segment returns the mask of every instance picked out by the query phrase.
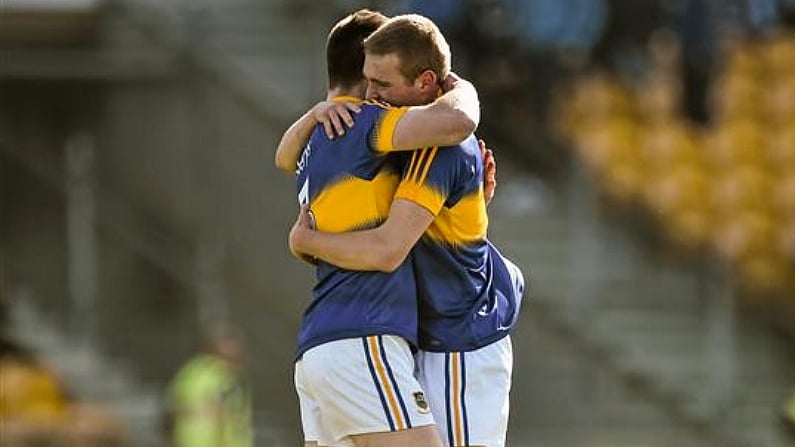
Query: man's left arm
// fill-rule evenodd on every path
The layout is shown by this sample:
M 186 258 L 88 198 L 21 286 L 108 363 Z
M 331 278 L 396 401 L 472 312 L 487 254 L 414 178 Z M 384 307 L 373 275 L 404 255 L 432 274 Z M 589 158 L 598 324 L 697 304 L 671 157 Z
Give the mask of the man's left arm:
M 325 233 L 316 231 L 310 228 L 310 220 L 306 209 L 302 208 L 301 212 L 289 235 L 290 249 L 298 257 L 305 255 L 312 256 L 339 267 L 351 270 L 392 272 L 402 264 L 415 244 L 433 221 L 434 215 L 427 209 L 414 202 L 399 198 L 394 200 L 387 220 L 378 228 L 344 233 Z
M 360 105 L 348 102 L 326 101 L 321 101 L 308 111 L 288 128 L 283 135 L 275 154 L 274 161 L 277 168 L 288 173 L 292 173 L 296 170 L 297 164 L 304 147 L 309 140 L 317 124 L 322 124 L 329 139 L 333 139 L 337 135 L 345 135 L 345 126 L 351 127 L 355 124 L 351 114 L 360 112 Z

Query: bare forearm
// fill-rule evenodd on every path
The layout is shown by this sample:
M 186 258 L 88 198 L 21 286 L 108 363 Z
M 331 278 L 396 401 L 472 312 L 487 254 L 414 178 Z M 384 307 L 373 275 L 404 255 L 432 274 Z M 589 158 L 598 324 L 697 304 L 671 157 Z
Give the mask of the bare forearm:
M 434 214 L 424 207 L 409 200 L 398 198 L 393 201 L 389 217 L 381 226 L 372 229 L 342 233 L 323 233 L 311 229 L 311 220 L 306 205 L 302 208 L 289 236 L 289 243 L 292 253 L 298 257 L 313 256 L 336 266 L 351 270 L 379 271 L 390 272 L 396 270 L 404 261 L 412 248 L 434 219 Z
M 451 110 L 463 113 L 465 117 L 473 123 L 475 128 L 479 125 L 480 115 L 480 105 L 477 92 L 473 84 L 466 80 L 451 73 L 445 83 L 446 92 L 435 101 L 439 105 L 450 108 Z
M 289 127 L 285 132 L 278 146 L 275 157 L 275 164 L 278 169 L 290 173 L 294 173 L 299 159 L 305 145 L 311 136 L 314 129 L 317 123 L 310 110 Z
M 392 250 L 385 239 L 381 236 L 377 230 L 368 230 L 346 233 L 323 233 L 312 230 L 307 230 L 302 232 L 300 236 L 294 243 L 295 250 L 315 257 L 333 265 L 349 270 L 370 271 L 387 271 L 394 270 L 394 262 L 390 262 Z
M 397 123 L 393 136 L 392 145 L 395 150 L 409 150 L 431 146 L 450 146 L 458 144 L 463 141 L 476 130 L 480 117 L 480 108 L 476 90 L 472 84 L 465 80 L 456 78 L 445 82 L 446 93 L 428 105 L 410 108 Z

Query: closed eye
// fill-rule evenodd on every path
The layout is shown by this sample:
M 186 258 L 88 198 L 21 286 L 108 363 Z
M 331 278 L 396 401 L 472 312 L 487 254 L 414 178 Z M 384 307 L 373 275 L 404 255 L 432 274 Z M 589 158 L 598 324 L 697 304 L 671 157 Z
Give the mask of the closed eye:
M 390 87 L 391 85 L 391 83 L 386 81 L 375 79 L 370 79 L 369 82 L 379 87 L 384 87 L 382 88 Z

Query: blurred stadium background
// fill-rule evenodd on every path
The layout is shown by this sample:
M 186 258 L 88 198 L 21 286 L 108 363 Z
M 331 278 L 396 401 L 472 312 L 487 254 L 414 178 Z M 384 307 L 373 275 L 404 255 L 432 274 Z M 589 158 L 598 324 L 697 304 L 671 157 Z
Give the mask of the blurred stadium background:
M 0 289 L 4 336 L 27 346 L 56 371 L 74 399 L 108 413 L 125 434 L 124 446 L 167 446 L 162 427 L 166 383 L 196 347 L 202 323 L 221 316 L 237 324 L 247 337 L 258 447 L 300 445 L 297 402 L 292 387 L 292 356 L 297 326 L 313 282 L 312 271 L 289 255 L 285 240 L 296 211 L 293 181 L 275 170 L 271 159 L 283 129 L 325 95 L 324 39 L 332 23 L 355 8 L 368 7 L 393 14 L 415 10 L 436 20 L 452 44 L 454 70 L 479 86 L 484 114 L 478 134 L 496 151 L 499 185 L 491 210 L 491 237 L 530 277 L 531 291 L 514 339 L 516 360 L 509 445 L 555 447 L 781 447 L 795 445 L 781 412 L 795 384 L 795 30 L 795 2 L 780 0 L 502 0 L 364 1 L 342 0 L 0 0 Z

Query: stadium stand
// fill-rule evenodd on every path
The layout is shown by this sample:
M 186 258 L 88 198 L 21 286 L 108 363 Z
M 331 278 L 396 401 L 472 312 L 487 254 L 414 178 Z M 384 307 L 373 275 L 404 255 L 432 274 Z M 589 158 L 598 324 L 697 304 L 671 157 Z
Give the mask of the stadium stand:
M 709 96 L 713 119 L 707 127 L 698 127 L 681 113 L 679 90 L 670 79 L 671 73 L 654 73 L 646 83 L 634 88 L 613 75 L 594 73 L 576 83 L 562 102 L 569 105 L 557 117 L 558 125 L 599 184 L 604 194 L 619 203 L 636 205 L 654 218 L 660 231 L 670 240 L 688 250 L 710 249 L 731 265 L 752 297 L 770 295 L 795 296 L 792 279 L 795 272 L 791 249 L 792 171 L 795 142 L 792 138 L 793 106 L 792 80 L 795 73 L 791 63 L 795 41 L 792 36 L 782 33 L 763 41 L 736 39 L 727 44 Z

